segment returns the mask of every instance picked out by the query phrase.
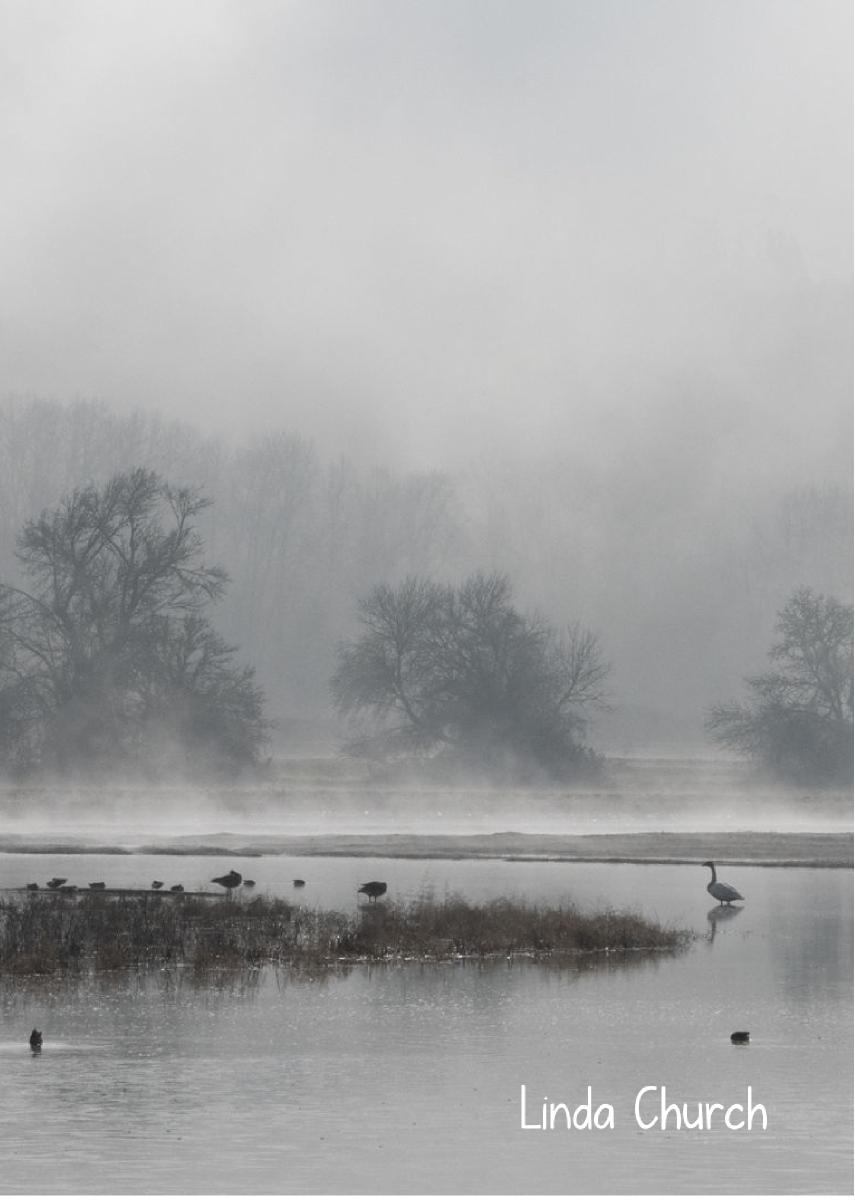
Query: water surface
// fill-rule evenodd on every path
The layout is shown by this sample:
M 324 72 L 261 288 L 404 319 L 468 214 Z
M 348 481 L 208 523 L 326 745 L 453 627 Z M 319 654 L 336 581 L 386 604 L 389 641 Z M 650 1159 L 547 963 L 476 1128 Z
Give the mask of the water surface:
M 355 903 L 355 886 L 369 877 L 385 879 L 396 898 L 454 890 L 478 900 L 501 894 L 624 906 L 695 931 L 697 939 L 685 954 L 651 960 L 593 956 L 571 969 L 512 963 L 366 966 L 312 979 L 273 969 L 200 978 L 182 968 L 92 979 L 0 980 L 0 1189 L 31 1192 L 826 1192 L 851 1192 L 852 871 L 731 867 L 721 874 L 748 898 L 741 910 L 719 911 L 705 892 L 707 873 L 697 867 L 578 864 L 266 858 L 222 863 L 252 872 L 262 890 L 290 895 L 293 875 L 308 878 L 299 902 L 345 908 Z M 0 855 L 3 884 L 57 874 L 137 884 L 178 871 L 188 887 L 219 873 L 220 860 Z M 640 1131 L 632 1107 L 640 1087 L 665 1084 L 670 1100 L 744 1103 L 748 1084 L 769 1113 L 768 1131 Z M 520 1086 L 525 1083 L 530 1097 L 580 1104 L 590 1083 L 596 1101 L 615 1108 L 615 1130 L 537 1132 L 520 1130 Z M 25 1042 L 33 1024 L 45 1031 L 45 1050 L 32 1055 Z M 731 1046 L 733 1029 L 751 1030 L 750 1046 Z

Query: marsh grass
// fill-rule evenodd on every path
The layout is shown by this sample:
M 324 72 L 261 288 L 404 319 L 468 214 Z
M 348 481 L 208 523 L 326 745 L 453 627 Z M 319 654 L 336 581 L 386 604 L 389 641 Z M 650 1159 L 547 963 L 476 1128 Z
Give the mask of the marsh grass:
M 546 959 L 597 952 L 673 951 L 685 942 L 686 934 L 644 920 L 632 912 L 583 913 L 572 907 L 547 907 L 505 898 L 475 905 L 454 894 L 439 901 L 426 896 L 407 904 L 365 904 L 352 914 L 299 907 L 276 898 L 258 896 L 249 901 L 154 895 L 113 897 L 92 892 L 69 896 L 40 894 L 0 901 L 0 972 L 20 975 L 89 970 L 101 971 L 169 964 L 189 965 L 197 969 L 252 967 L 272 963 L 316 969 L 346 962 L 418 959 L 429 961 L 509 955 Z

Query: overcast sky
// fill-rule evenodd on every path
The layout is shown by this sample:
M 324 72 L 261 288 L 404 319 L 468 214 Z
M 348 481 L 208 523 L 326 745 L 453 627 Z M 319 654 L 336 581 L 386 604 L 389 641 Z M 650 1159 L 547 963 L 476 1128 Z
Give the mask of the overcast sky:
M 142 406 L 226 432 L 280 425 L 320 438 L 323 445 L 419 466 L 454 464 L 486 445 L 536 455 L 582 432 L 602 449 L 625 421 L 639 431 L 645 412 L 667 412 L 681 391 L 735 396 L 737 420 L 758 436 L 771 412 L 799 425 L 803 400 L 769 381 L 794 374 L 779 332 L 801 321 L 834 328 L 826 366 L 808 371 L 812 404 L 828 408 L 820 439 L 845 428 L 852 251 L 852 0 L 305 0 L 0 0 L 0 392 L 103 399 L 122 409 Z

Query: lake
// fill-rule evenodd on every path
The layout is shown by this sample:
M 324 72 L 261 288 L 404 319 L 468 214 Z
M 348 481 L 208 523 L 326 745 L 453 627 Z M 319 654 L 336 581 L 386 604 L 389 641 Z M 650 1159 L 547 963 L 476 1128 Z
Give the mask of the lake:
M 257 889 L 325 908 L 353 908 L 359 883 L 384 878 L 394 899 L 457 891 L 476 901 L 504 894 L 549 901 L 570 899 L 584 907 L 625 906 L 697 934 L 687 950 L 670 958 L 591 956 L 570 967 L 511 962 L 355 966 L 312 979 L 276 969 L 198 977 L 182 968 L 81 979 L 0 980 L 0 1069 L 3 1074 L 0 1191 L 13 1192 L 255 1192 L 850 1193 L 852 1186 L 852 871 L 734 866 L 719 873 L 747 897 L 744 907 L 720 911 L 705 892 L 709 871 L 693 866 L 277 857 L 247 858 L 0 854 L 0 884 L 13 886 L 59 874 L 74 882 L 147 887 L 153 877 L 195 888 L 232 866 L 257 880 Z M 745 1103 L 748 1086 L 768 1113 L 768 1130 L 639 1129 L 633 1107 L 639 1089 L 666 1086 L 668 1102 Z M 526 1084 L 532 1124 L 544 1098 L 577 1107 L 591 1088 L 595 1104 L 614 1107 L 613 1130 L 521 1130 L 520 1084 Z M 34 1025 L 44 1031 L 44 1051 L 31 1055 L 26 1038 Z M 750 1045 L 733 1046 L 730 1033 L 750 1029 Z M 658 1093 L 647 1093 L 641 1117 L 650 1120 Z M 306 878 L 306 889 L 294 892 L 292 878 Z

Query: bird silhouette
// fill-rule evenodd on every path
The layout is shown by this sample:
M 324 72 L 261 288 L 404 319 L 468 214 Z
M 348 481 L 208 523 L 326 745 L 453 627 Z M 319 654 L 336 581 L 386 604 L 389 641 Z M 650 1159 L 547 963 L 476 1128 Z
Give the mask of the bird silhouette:
M 302 879 L 293 879 L 293 888 L 301 888 L 306 886 L 306 881 Z
M 243 879 L 243 886 L 248 889 L 253 889 L 256 885 L 255 881 L 250 879 Z
M 152 890 L 160 890 L 163 886 L 163 881 L 153 880 L 151 885 Z
M 369 902 L 376 901 L 376 899 L 386 893 L 387 889 L 387 882 L 377 881 L 369 881 L 358 888 L 358 893 L 365 893 L 369 898 Z
M 712 873 L 710 882 L 707 885 L 707 891 L 722 905 L 726 904 L 729 906 L 732 901 L 737 900 L 744 900 L 743 896 L 731 886 L 717 880 L 715 866 L 712 861 L 706 861 L 700 865 L 709 867 Z
M 242 880 L 242 875 L 234 870 L 232 870 L 226 875 L 213 878 L 211 882 L 216 883 L 225 888 L 228 894 L 233 889 L 241 884 Z
M 731 1042 L 734 1044 L 749 1044 L 750 1036 L 748 1031 L 736 1031 L 731 1034 Z
M 33 891 L 40 890 L 38 882 L 26 883 L 26 890 Z
M 33 1027 L 29 1040 L 30 1048 L 35 1051 L 41 1050 L 43 1042 L 42 1032 Z
M 106 888 L 105 882 L 91 882 L 89 885 L 90 889 L 97 890 L 102 890 Z
M 183 884 L 177 883 L 179 884 L 172 885 L 169 890 L 174 893 L 180 893 L 185 891 Z
M 48 881 L 46 886 L 50 889 L 55 890 L 59 888 L 67 882 L 66 878 L 54 877 Z

